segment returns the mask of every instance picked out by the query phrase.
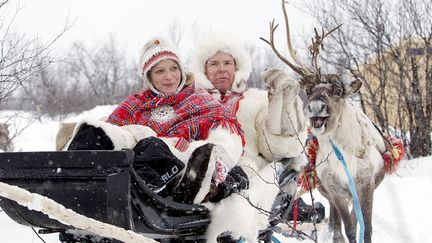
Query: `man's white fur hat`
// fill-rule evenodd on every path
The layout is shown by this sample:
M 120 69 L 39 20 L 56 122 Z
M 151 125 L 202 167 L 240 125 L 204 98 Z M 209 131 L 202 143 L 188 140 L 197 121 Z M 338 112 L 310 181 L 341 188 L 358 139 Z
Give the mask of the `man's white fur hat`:
M 210 58 L 218 52 L 228 53 L 235 59 L 236 65 L 236 69 L 235 78 L 231 87 L 230 91 L 238 93 L 243 93 L 247 88 L 247 81 L 251 72 L 251 63 L 250 56 L 243 47 L 239 45 L 239 42 L 234 39 L 229 37 L 226 34 L 218 33 L 205 34 L 198 43 L 194 54 L 191 60 L 191 70 L 194 74 L 196 87 L 203 88 L 207 90 L 215 91 L 216 89 L 212 83 L 207 78 L 205 72 L 205 65 L 209 58 Z
M 182 89 L 186 81 L 186 75 L 182 64 L 177 54 L 177 50 L 174 45 L 174 44 L 167 40 L 159 37 L 157 37 L 150 40 L 143 46 L 140 57 L 139 62 L 139 74 L 140 78 L 144 81 L 144 88 L 148 88 L 157 94 L 161 94 L 161 92 L 156 89 L 149 79 L 148 73 L 152 67 L 158 63 L 163 60 L 171 59 L 175 61 L 179 66 L 181 73 L 181 81 L 178 88 L 177 87 L 177 92 Z

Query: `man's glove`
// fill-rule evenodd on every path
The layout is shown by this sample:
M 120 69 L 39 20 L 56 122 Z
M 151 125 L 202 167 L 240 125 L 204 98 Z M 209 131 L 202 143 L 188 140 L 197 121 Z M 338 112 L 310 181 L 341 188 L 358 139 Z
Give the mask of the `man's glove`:
M 266 83 L 268 95 L 268 111 L 266 121 L 267 130 L 274 135 L 293 136 L 303 128 L 303 113 L 300 107 L 296 102 L 300 90 L 300 86 L 298 82 L 290 78 L 286 73 L 278 69 L 272 68 L 263 72 L 262 76 Z
M 216 189 L 217 191 L 216 195 L 212 196 L 208 201 L 215 202 L 219 201 L 227 197 L 233 193 L 236 193 L 249 188 L 249 183 L 248 178 L 246 174 L 240 166 L 235 166 L 228 174 L 226 177 L 225 181 L 224 181 L 218 185 Z
M 290 78 L 284 71 L 275 68 L 271 68 L 266 70 L 261 74 L 261 75 L 265 82 L 267 87 L 267 90 L 270 95 L 274 95 L 279 92 L 283 90 L 284 90 L 285 94 L 287 90 L 291 90 L 291 99 L 294 100 L 300 90 L 300 87 L 298 82 Z

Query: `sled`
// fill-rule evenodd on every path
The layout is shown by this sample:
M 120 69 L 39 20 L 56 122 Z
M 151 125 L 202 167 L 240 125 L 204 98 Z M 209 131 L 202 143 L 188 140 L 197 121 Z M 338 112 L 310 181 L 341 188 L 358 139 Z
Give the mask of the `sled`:
M 137 174 L 133 168 L 134 154 L 132 150 L 112 151 L 67 151 L 45 152 L 22 152 L 0 153 L 0 181 L 12 185 L 16 185 L 29 191 L 49 198 L 78 213 L 90 218 L 136 232 L 146 237 L 162 241 L 177 239 L 187 242 L 193 242 L 204 241 L 204 233 L 210 221 L 208 209 L 200 205 L 183 204 L 172 201 L 169 197 L 165 198 L 153 192 L 148 186 Z M 53 219 L 42 213 L 20 205 L 14 201 L 0 197 L 0 206 L 8 216 L 16 222 L 28 226 L 40 228 L 39 233 L 59 233 L 59 240 L 63 242 L 119 242 L 113 239 L 102 238 L 84 230 L 77 229 Z

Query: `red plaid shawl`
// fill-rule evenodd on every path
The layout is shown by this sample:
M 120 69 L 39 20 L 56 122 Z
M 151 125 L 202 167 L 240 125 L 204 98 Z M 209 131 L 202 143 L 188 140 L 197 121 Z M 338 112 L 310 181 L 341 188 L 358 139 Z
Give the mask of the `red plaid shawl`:
M 221 103 L 229 110 L 232 115 L 236 116 L 237 110 L 238 112 L 239 104 L 240 101 L 243 97 L 243 95 L 238 93 L 230 92 L 229 90 L 225 96 L 221 97 Z
M 222 127 L 229 128 L 231 133 L 240 134 L 244 145 L 244 140 L 243 133 L 235 116 L 231 115 L 229 111 L 212 97 L 212 96 L 203 90 L 196 89 L 191 85 L 186 87 L 176 94 L 168 96 L 160 95 L 155 94 L 149 90 L 142 91 L 137 94 L 131 95 L 124 100 L 113 112 L 109 117 L 107 122 L 120 126 L 132 124 L 136 124 L 148 126 L 154 130 L 159 137 L 182 137 L 188 141 L 197 140 L 205 140 L 208 136 L 210 130 L 222 125 Z M 151 112 L 156 108 L 168 105 L 174 109 L 174 116 L 170 119 L 164 122 L 156 121 L 151 119 Z

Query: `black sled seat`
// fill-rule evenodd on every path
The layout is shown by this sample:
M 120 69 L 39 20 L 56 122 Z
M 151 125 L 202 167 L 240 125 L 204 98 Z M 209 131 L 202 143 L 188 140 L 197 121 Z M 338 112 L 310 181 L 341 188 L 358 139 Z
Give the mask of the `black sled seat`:
M 208 209 L 200 205 L 181 204 L 160 196 L 149 189 L 145 182 L 139 177 L 133 168 L 134 153 L 130 150 L 114 151 L 100 151 L 28 152 L 0 153 L 0 181 L 21 187 L 27 190 L 47 197 L 84 216 L 131 230 L 150 238 L 157 239 L 179 238 L 185 241 L 199 241 L 202 237 L 209 222 Z M 0 197 L 0 206 L 10 218 L 21 224 L 42 228 L 42 233 L 60 232 L 60 241 L 73 242 L 82 240 L 110 242 L 110 239 L 101 239 L 87 232 L 75 229 L 50 218 L 43 213 L 26 208 L 13 201 Z

